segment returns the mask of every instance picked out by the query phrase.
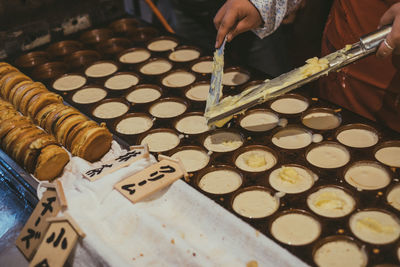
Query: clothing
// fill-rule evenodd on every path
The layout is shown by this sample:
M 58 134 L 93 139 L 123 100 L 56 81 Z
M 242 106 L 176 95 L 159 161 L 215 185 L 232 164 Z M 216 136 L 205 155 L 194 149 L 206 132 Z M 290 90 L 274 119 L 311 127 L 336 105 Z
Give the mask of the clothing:
M 370 119 L 375 120 L 387 125 L 393 129 L 400 132 L 400 76 L 398 70 L 393 65 L 398 60 L 396 57 L 390 58 L 380 59 L 372 55 L 355 63 L 350 65 L 338 72 L 331 73 L 326 77 L 320 79 L 320 85 L 318 90 L 321 97 Z M 322 41 L 322 56 L 343 48 L 346 44 L 350 44 L 358 41 L 360 36 L 376 30 L 380 18 L 391 5 L 400 1 L 388 0 L 336 0 L 333 5 L 326 25 Z

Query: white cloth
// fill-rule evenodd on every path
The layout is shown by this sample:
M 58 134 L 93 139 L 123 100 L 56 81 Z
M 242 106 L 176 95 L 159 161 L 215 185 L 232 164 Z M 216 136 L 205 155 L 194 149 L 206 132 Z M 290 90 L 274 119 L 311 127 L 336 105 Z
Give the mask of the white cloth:
M 260 266 L 306 266 L 300 260 L 208 198 L 181 180 L 177 181 L 167 188 L 159 192 L 142 202 L 133 204 L 117 191 L 112 188 L 114 184 L 156 162 L 152 156 L 150 160 L 142 159 L 129 166 L 91 183 L 80 174 L 85 170 L 91 169 L 89 163 L 77 157 L 73 157 L 67 166 L 61 178 L 68 203 L 68 212 L 76 221 L 87 235 L 79 242 L 69 261 L 73 266 L 189 266 L 245 266 L 249 261 L 256 260 Z M 107 154 L 106 159 L 123 153 L 115 141 L 112 146 L 112 151 Z

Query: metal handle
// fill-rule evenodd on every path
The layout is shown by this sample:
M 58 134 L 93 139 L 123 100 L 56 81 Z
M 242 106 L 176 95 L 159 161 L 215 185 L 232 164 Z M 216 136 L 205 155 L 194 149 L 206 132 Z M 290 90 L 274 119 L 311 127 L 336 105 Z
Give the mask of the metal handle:
M 360 42 L 363 48 L 368 51 L 370 50 L 374 51 L 378 48 L 380 44 L 386 37 L 390 32 L 392 29 L 392 25 L 386 25 L 388 26 L 384 26 L 378 30 L 365 35 L 360 38 Z

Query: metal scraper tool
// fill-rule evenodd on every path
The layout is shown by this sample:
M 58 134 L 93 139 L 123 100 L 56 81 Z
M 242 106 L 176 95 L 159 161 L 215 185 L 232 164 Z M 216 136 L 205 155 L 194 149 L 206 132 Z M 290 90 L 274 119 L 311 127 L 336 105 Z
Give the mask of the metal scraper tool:
M 213 67 L 210 85 L 208 97 L 207 98 L 205 112 L 207 112 L 210 108 L 210 107 L 214 106 L 219 103 L 219 100 L 222 95 L 222 80 L 224 65 L 224 49 L 226 41 L 226 38 L 225 38 L 220 48 L 217 49 L 214 53 L 213 63 Z
M 324 69 L 307 77 L 300 76 L 306 65 L 279 76 L 271 80 L 266 81 L 254 89 L 244 91 L 240 94 L 231 97 L 227 97 L 217 104 L 206 110 L 205 115 L 208 124 L 212 125 L 217 122 L 243 112 L 247 109 L 256 105 L 267 101 L 297 88 L 305 84 L 315 80 L 322 76 L 327 74 L 332 71 L 338 70 L 347 65 L 371 54 L 376 51 L 380 44 L 391 30 L 391 26 L 385 26 L 378 30 L 361 37 L 359 42 L 349 45 L 344 48 L 326 56 L 322 59 L 327 60 L 328 66 Z

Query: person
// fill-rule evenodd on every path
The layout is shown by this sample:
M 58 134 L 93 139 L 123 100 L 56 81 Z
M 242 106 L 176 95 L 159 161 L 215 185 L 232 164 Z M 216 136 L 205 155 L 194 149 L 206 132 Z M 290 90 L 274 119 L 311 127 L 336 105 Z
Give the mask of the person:
M 319 96 L 372 120 L 381 122 L 400 133 L 400 76 L 398 70 L 400 64 L 398 55 L 400 51 L 400 4 L 398 0 L 371 0 L 367 1 L 357 0 L 334 0 L 325 28 L 322 39 L 322 56 L 343 48 L 347 44 L 357 42 L 361 36 L 387 24 L 392 24 L 392 29 L 384 41 L 379 46 L 376 53 L 376 57 L 370 56 L 346 67 L 339 72 L 330 73 L 326 78 L 320 79 L 320 85 L 318 89 Z M 215 47 L 219 47 L 225 37 L 230 41 L 240 33 L 251 30 L 261 38 L 270 34 L 278 27 L 282 17 L 286 16 L 300 5 L 299 1 L 293 0 L 227 0 L 214 18 L 214 22 L 217 32 Z M 278 5 L 282 10 L 277 11 Z

